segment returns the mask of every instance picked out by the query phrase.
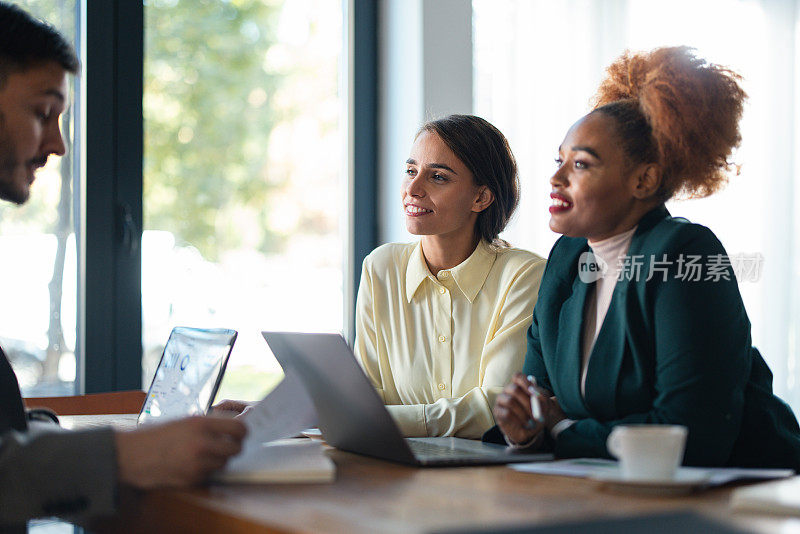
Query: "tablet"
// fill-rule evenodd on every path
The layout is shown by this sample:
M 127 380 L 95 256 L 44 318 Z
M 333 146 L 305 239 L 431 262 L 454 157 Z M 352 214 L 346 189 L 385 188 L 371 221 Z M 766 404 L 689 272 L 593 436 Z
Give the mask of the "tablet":
M 229 329 L 203 329 L 184 327 L 175 327 L 171 332 L 138 419 L 139 424 L 160 421 L 194 415 L 203 415 L 207 413 L 213 402 L 225 371 L 229 356 L 236 339 L 237 331 Z

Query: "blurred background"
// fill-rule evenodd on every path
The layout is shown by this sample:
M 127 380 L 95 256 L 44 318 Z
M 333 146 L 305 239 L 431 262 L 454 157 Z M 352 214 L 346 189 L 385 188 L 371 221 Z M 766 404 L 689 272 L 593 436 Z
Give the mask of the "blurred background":
M 548 230 L 549 183 L 557 148 L 570 125 L 584 114 L 605 67 L 626 49 L 640 50 L 667 45 L 693 45 L 702 57 L 737 70 L 750 97 L 742 124 L 743 144 L 732 160 L 742 167 L 724 191 L 708 199 L 670 201 L 670 211 L 713 228 L 731 255 L 750 258 L 758 270 L 738 281 L 753 325 L 753 337 L 774 372 L 776 392 L 800 410 L 796 342 L 800 327 L 800 193 L 796 187 L 800 149 L 800 2 L 793 0 L 561 0 L 381 0 L 146 0 L 143 5 L 143 119 L 141 275 L 141 384 L 147 387 L 173 325 L 235 328 L 240 332 L 219 397 L 258 399 L 279 381 L 281 372 L 260 335 L 261 330 L 340 331 L 350 335 L 354 285 L 364 253 L 352 253 L 352 239 L 367 226 L 377 226 L 369 248 L 383 242 L 413 239 L 404 231 L 398 196 L 404 162 L 415 132 L 424 120 L 455 112 L 480 114 L 505 132 L 518 159 L 523 190 L 521 207 L 504 237 L 514 244 L 546 256 L 557 236 Z M 62 119 L 71 146 L 68 156 L 52 159 L 38 176 L 31 202 L 22 208 L 0 204 L 0 343 L 11 359 L 26 396 L 68 394 L 84 388 L 80 338 L 80 239 L 81 182 L 84 130 L 81 86 L 93 72 L 90 63 L 73 82 L 74 110 Z M 86 5 L 77 0 L 26 0 L 16 2 L 55 24 L 84 50 Z M 352 14 L 366 5 L 373 10 L 374 45 L 374 75 L 367 76 L 375 101 L 358 97 L 359 64 L 352 55 L 362 25 Z M 370 108 L 375 110 L 370 143 L 356 142 L 353 115 Z M 355 185 L 359 148 L 371 151 L 374 165 L 366 175 L 373 189 Z M 366 192 L 375 204 L 365 211 L 354 199 L 354 190 Z

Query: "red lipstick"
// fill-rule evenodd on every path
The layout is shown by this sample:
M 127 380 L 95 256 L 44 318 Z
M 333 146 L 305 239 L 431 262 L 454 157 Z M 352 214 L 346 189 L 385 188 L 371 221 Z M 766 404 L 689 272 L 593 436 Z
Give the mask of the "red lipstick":
M 555 214 L 564 212 L 572 208 L 572 202 L 562 195 L 558 193 L 552 192 L 550 196 L 552 200 L 551 206 L 549 207 L 549 211 L 551 214 Z

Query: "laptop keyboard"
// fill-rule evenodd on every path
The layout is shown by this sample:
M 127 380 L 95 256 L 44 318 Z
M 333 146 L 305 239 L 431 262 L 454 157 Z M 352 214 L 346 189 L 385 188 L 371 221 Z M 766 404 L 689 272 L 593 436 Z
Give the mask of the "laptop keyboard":
M 423 457 L 427 459 L 435 458 L 438 459 L 455 459 L 474 458 L 482 456 L 472 451 L 463 450 L 450 447 L 427 442 L 411 440 L 406 440 L 413 454 L 418 457 Z

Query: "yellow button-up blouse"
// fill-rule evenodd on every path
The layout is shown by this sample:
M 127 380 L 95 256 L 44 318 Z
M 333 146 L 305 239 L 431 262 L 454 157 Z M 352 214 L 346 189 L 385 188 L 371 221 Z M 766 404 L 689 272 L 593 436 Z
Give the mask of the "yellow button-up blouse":
M 432 275 L 424 259 L 420 243 L 382 245 L 365 258 L 357 300 L 355 352 L 363 368 L 405 436 L 453 436 L 477 439 L 494 424 L 492 408 L 496 396 L 522 366 L 526 349 L 526 332 L 531 322 L 545 260 L 536 254 L 516 248 L 498 248 L 481 241 L 471 256 L 457 266 Z

